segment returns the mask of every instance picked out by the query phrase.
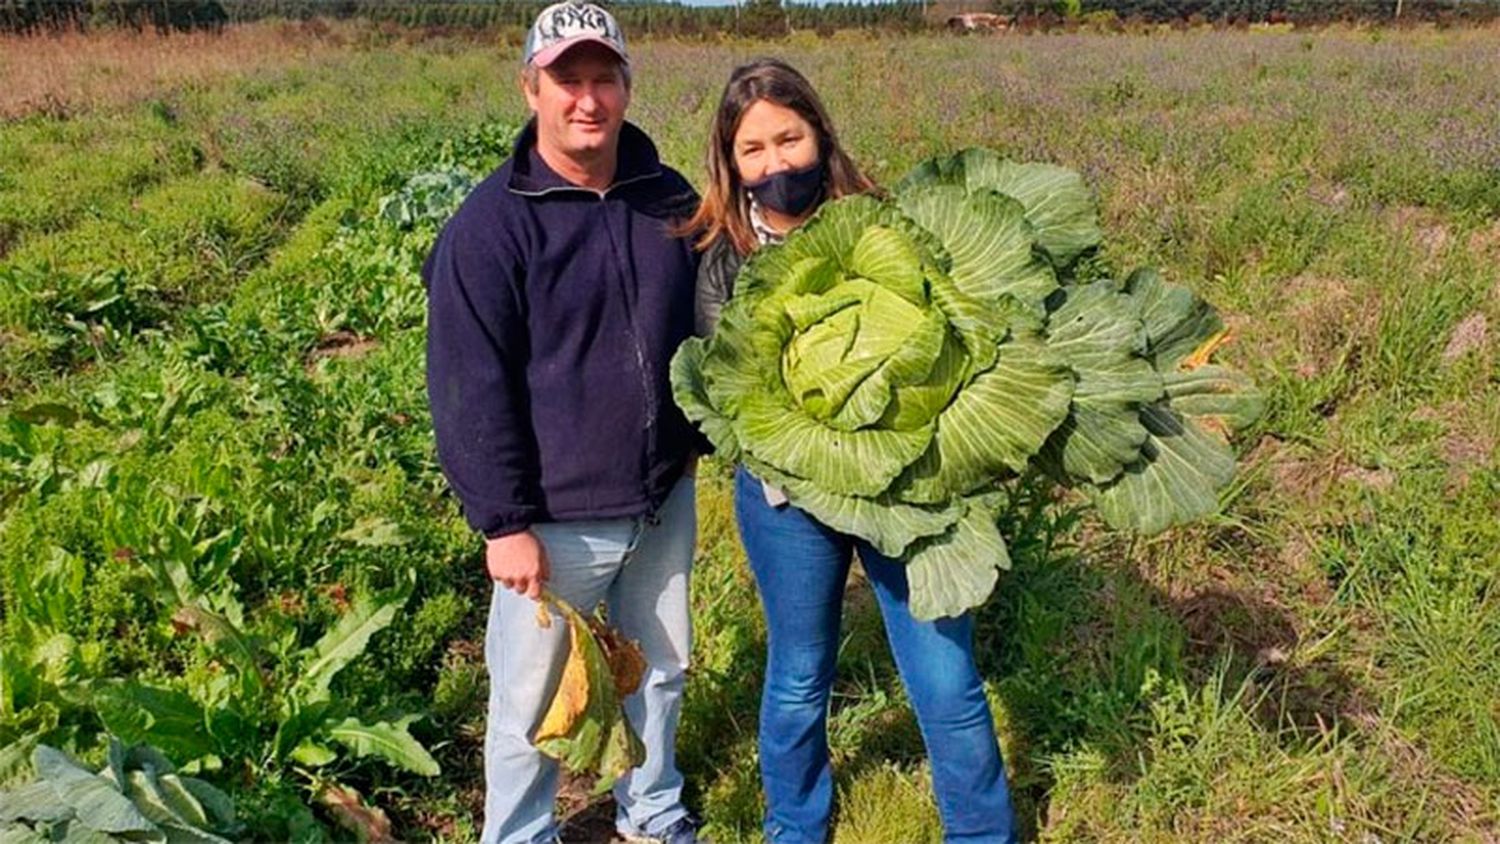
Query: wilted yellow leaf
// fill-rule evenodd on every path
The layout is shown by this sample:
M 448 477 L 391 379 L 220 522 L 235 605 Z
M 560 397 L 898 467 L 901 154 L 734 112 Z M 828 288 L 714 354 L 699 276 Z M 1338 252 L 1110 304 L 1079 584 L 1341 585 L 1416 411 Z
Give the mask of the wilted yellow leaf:
M 590 687 L 584 639 L 589 633 L 572 615 L 568 619 L 570 641 L 569 652 L 556 693 L 534 738 L 535 742 L 568 736 L 588 708 Z M 541 613 L 547 613 L 544 606 Z
M 1207 364 L 1209 359 L 1213 353 L 1230 339 L 1229 329 L 1222 329 L 1211 336 L 1206 340 L 1189 355 L 1180 362 L 1179 369 L 1185 371 L 1196 369 Z
M 606 791 L 616 778 L 644 760 L 644 750 L 622 709 L 622 699 L 640 686 L 646 665 L 638 644 L 625 638 L 609 626 L 600 613 L 586 615 L 546 590 L 542 600 L 566 620 L 570 639 L 569 651 L 556 692 L 534 740 L 536 747 L 574 773 L 590 772 L 597 775 L 596 785 Z
M 327 808 L 341 826 L 357 835 L 359 841 L 369 844 L 393 844 L 396 840 L 393 835 L 391 823 L 385 813 L 379 808 L 367 804 L 357 790 L 343 785 L 329 784 L 317 793 L 317 799 Z
M 622 699 L 639 689 L 646 667 L 644 656 L 638 643 L 625 637 L 612 627 L 594 617 L 588 622 L 603 652 L 610 669 L 617 695 Z

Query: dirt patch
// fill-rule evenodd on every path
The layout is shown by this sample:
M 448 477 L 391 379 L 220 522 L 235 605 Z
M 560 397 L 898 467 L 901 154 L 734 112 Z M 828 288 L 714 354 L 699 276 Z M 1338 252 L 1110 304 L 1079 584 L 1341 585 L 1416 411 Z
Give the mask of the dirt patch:
M 1355 466 L 1347 469 L 1340 473 L 1339 480 L 1347 482 L 1351 482 L 1370 489 L 1383 491 L 1392 487 L 1397 479 L 1394 472 L 1385 468 L 1371 468 Z
M 1441 356 L 1444 364 L 1450 364 L 1476 350 L 1482 350 L 1487 347 L 1489 336 L 1488 320 L 1484 314 L 1475 312 L 1461 321 L 1452 334 Z
M 1238 582 L 1225 581 L 1170 600 L 1174 615 L 1181 621 L 1196 665 L 1217 667 L 1227 657 L 1236 670 L 1245 672 L 1248 682 L 1267 693 L 1251 695 L 1253 715 L 1268 729 L 1282 729 L 1289 725 L 1306 730 L 1316 729 L 1318 724 L 1335 723 L 1349 710 L 1359 708 L 1362 692 L 1355 680 L 1330 656 L 1311 646 L 1305 624 L 1284 601 L 1290 591 L 1281 572 L 1261 572 L 1259 579 L 1237 578 Z
M 1182 236 L 1181 226 L 1192 223 L 1171 210 L 1192 206 L 1194 194 L 1187 176 L 1164 165 L 1120 170 L 1105 196 L 1104 206 L 1101 210 L 1105 218 L 1105 230 L 1117 230 L 1129 226 L 1143 208 L 1159 209 L 1147 218 L 1154 234 L 1163 237 Z
M 1326 207 L 1341 210 L 1349 206 L 1351 198 L 1350 191 L 1341 184 L 1328 182 L 1316 181 L 1308 186 L 1308 196 L 1314 201 Z
M 615 803 L 611 796 L 596 800 L 591 794 L 594 784 L 591 778 L 570 776 L 565 773 L 559 786 L 557 801 L 557 815 L 559 819 L 561 840 L 567 844 L 618 844 L 625 841 L 616 834 L 614 825 Z
M 1310 535 L 1297 531 L 1286 540 L 1276 555 L 1276 561 L 1289 575 L 1284 585 L 1297 586 L 1304 601 L 1310 604 L 1321 605 L 1333 600 L 1333 591 L 1324 572 L 1315 541 Z
M 1389 211 L 1386 218 L 1388 223 L 1393 230 L 1406 233 L 1423 252 L 1426 260 L 1430 262 L 1438 257 L 1452 241 L 1451 229 L 1442 219 L 1441 215 L 1431 209 L 1419 206 L 1400 206 Z
M 1473 256 L 1482 259 L 1500 259 L 1500 220 L 1485 228 L 1478 229 L 1471 233 L 1467 242 L 1467 247 Z
M 1265 598 L 1214 585 L 1174 601 L 1176 612 L 1183 624 L 1190 646 L 1200 650 L 1215 651 L 1227 645 L 1246 662 L 1258 665 L 1284 662 L 1286 653 L 1296 647 L 1298 634 L 1289 614 L 1281 607 Z
M 1289 445 L 1273 437 L 1266 436 L 1247 455 L 1244 462 L 1247 467 L 1264 467 L 1275 494 L 1299 510 L 1316 511 L 1330 493 L 1342 469 L 1342 462 L 1336 456 L 1315 454 L 1304 448 Z
M 1444 436 L 1439 448 L 1445 461 L 1454 469 L 1466 469 L 1486 464 L 1492 461 L 1495 450 L 1495 435 L 1491 432 L 1486 433 L 1474 432 L 1454 432 Z
M 430 837 L 439 840 L 451 840 L 457 835 L 459 827 L 459 819 L 451 813 L 427 811 L 414 813 L 410 818 L 409 825 L 430 833 Z
M 1351 719 L 1360 730 L 1373 739 L 1400 779 L 1419 786 L 1445 806 L 1449 815 L 1458 819 L 1474 837 L 1462 839 L 1494 844 L 1500 844 L 1500 825 L 1484 793 L 1472 785 L 1447 772 L 1443 766 L 1433 761 L 1425 750 L 1405 737 L 1370 709 L 1351 712 Z
M 308 356 L 307 360 L 310 367 L 320 360 L 327 358 L 360 359 L 379 347 L 379 341 L 373 338 L 363 337 L 347 330 L 340 330 L 320 339 Z
M 1464 401 L 1454 401 L 1439 407 L 1424 406 L 1413 413 L 1412 419 L 1437 423 L 1442 427 L 1442 433 L 1437 443 L 1438 454 L 1448 468 L 1448 489 L 1456 489 L 1466 485 L 1473 470 L 1489 465 L 1494 461 L 1500 436 L 1492 420 L 1476 414 Z
M 1335 475 L 1329 471 L 1331 461 L 1306 460 L 1288 458 L 1277 460 L 1270 469 L 1276 487 L 1288 498 L 1308 504 L 1313 504 L 1323 499 L 1332 487 Z
M 1207 118 L 1204 122 L 1211 126 L 1227 129 L 1239 129 L 1256 123 L 1258 118 L 1254 111 L 1242 105 L 1225 104 L 1208 113 Z
M 1304 378 L 1315 377 L 1358 357 L 1366 347 L 1373 345 L 1382 302 L 1377 298 L 1357 292 L 1349 280 L 1328 276 L 1302 275 L 1290 279 L 1286 285 L 1287 309 L 1285 324 L 1290 325 L 1296 348 L 1295 373 Z

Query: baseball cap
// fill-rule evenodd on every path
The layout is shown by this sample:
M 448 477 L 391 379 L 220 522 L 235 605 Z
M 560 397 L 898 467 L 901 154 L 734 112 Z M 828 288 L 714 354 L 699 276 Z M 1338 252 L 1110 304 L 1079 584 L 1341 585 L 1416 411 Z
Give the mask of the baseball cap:
M 569 1 L 550 5 L 538 15 L 528 34 L 523 53 L 523 63 L 545 68 L 570 48 L 580 43 L 591 42 L 602 44 L 618 54 L 622 62 L 628 62 L 624 39 L 614 18 L 609 12 L 595 4 Z

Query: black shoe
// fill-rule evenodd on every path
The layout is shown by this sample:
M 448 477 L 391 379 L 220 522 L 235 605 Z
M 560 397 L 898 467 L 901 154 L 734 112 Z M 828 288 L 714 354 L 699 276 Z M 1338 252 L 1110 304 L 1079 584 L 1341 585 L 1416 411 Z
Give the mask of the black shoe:
M 653 835 L 634 833 L 621 833 L 624 840 L 630 844 L 713 844 L 708 838 L 697 834 L 702 825 L 702 821 L 691 813 L 680 818 L 665 829 Z

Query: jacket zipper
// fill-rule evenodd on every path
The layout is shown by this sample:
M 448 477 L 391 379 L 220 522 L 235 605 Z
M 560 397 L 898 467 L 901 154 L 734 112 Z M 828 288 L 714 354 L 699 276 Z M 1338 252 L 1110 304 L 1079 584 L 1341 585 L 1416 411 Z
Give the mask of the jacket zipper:
M 633 303 L 627 296 L 631 342 L 635 355 L 643 405 L 643 433 L 645 438 L 642 473 L 643 482 L 649 484 L 649 472 L 656 459 L 653 434 L 656 424 L 656 399 L 651 374 L 648 370 L 637 317 L 640 289 L 640 282 L 634 271 L 633 264 L 624 260 L 618 260 L 623 277 L 629 271 L 630 279 L 635 282 L 636 297 Z M 623 259 L 621 245 L 611 224 L 609 208 L 605 206 L 605 227 L 617 258 Z M 616 184 L 599 194 L 601 204 L 606 203 L 609 192 L 620 186 L 647 177 L 637 177 Z M 643 487 L 643 492 L 649 493 L 649 488 Z
M 640 331 L 634 315 L 636 310 L 633 306 L 629 307 L 631 344 L 635 355 L 642 391 L 645 443 L 645 451 L 642 478 L 644 482 L 656 458 L 652 433 L 656 425 L 656 406 L 655 391 L 648 373 L 640 337 Z M 610 193 L 619 188 L 645 180 L 660 177 L 660 171 L 642 174 L 614 183 L 602 191 L 572 185 L 551 187 L 536 191 L 526 191 L 508 185 L 509 190 L 519 195 L 534 197 L 556 193 L 581 191 L 595 195 L 602 204 L 606 201 Z M 606 207 L 606 228 L 618 258 L 620 250 L 613 231 L 609 224 L 608 211 Z M 649 488 L 642 491 L 649 493 Z

